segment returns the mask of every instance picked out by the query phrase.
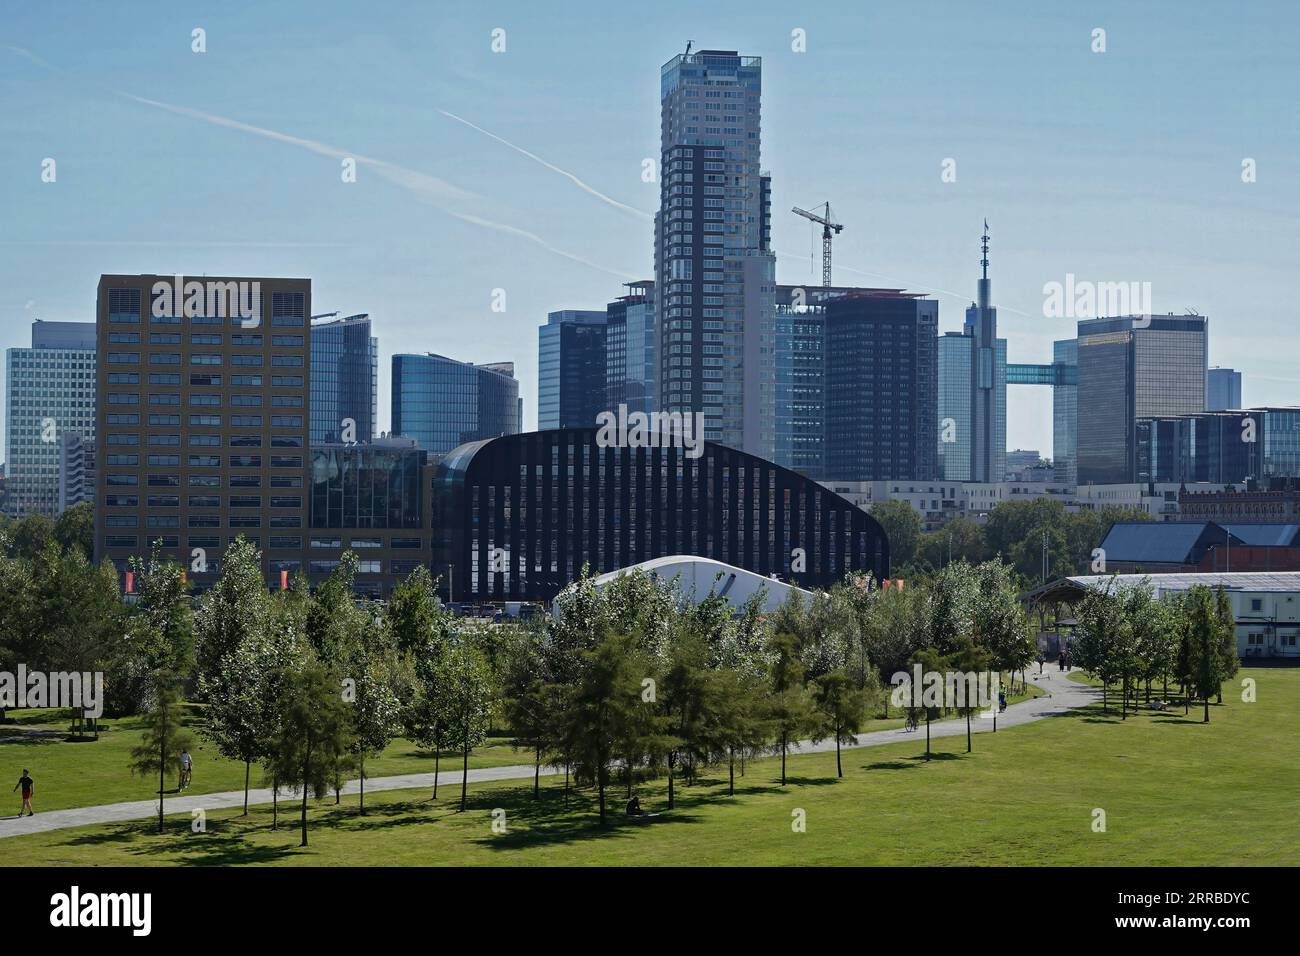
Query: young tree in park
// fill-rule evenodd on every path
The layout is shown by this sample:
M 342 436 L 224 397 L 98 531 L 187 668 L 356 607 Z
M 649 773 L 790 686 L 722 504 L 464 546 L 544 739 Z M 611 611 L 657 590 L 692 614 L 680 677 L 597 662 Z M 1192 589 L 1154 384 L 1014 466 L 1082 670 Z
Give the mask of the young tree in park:
M 634 722 L 633 710 L 643 707 L 641 699 L 643 669 L 636 664 L 636 642 L 630 635 L 610 633 L 591 650 L 582 651 L 578 679 L 572 689 L 562 739 L 580 776 L 592 781 L 598 792 L 600 824 L 605 824 L 607 818 L 606 793 L 609 783 L 609 765 L 619 751 L 623 729 Z
M 217 582 L 199 598 L 194 622 L 197 645 L 197 660 L 200 691 L 206 695 L 211 694 L 210 685 L 220 669 L 222 660 L 248 636 L 256 633 L 263 627 L 268 614 L 269 597 L 263 577 L 260 552 L 241 535 L 228 548 L 223 558 Z
M 1216 613 L 1220 623 L 1220 662 L 1221 680 L 1216 692 L 1218 702 L 1222 704 L 1222 683 L 1235 677 L 1240 667 L 1240 661 L 1236 629 L 1236 620 L 1231 601 L 1223 587 L 1219 586 L 1215 590 Z
M 1125 633 L 1129 628 L 1121 598 L 1115 592 L 1117 585 L 1113 578 L 1105 584 L 1094 587 L 1080 603 L 1076 612 L 1076 623 L 1070 652 L 1078 666 L 1100 678 L 1103 685 L 1103 713 L 1108 713 L 1107 689 L 1109 685 L 1121 677 L 1127 664 L 1124 655 L 1128 639 Z
M 34 650 L 36 622 L 34 609 L 35 589 L 30 562 L 9 556 L 7 534 L 0 531 L 0 670 L 14 672 L 19 661 L 28 662 L 35 660 Z M 0 700 L 0 721 L 6 717 L 4 702 Z
M 542 630 L 526 627 L 515 630 L 501 655 L 500 686 L 505 717 L 515 736 L 515 745 L 532 751 L 534 759 L 534 800 L 540 796 L 540 768 L 544 754 L 552 745 L 553 716 L 551 709 L 556 700 L 546 667 L 546 659 L 541 646 Z
M 856 734 L 860 730 L 869 702 L 867 692 L 856 687 L 853 679 L 843 670 L 837 669 L 822 675 L 813 682 L 813 699 L 817 717 L 812 738 L 816 743 L 828 736 L 835 738 L 836 748 L 837 776 L 842 779 L 841 744 L 856 744 Z
M 938 673 L 941 677 L 948 668 L 946 659 L 933 647 L 924 647 L 917 651 L 908 663 L 914 667 L 920 664 L 922 683 L 918 688 L 914 683 L 909 686 L 909 713 L 917 710 L 915 702 L 919 698 L 922 702 L 921 708 L 924 712 L 926 727 L 926 751 L 925 756 L 927 761 L 931 759 L 931 721 L 934 715 L 935 708 L 926 703 L 923 694 L 927 674 Z M 915 676 L 914 670 L 909 677 Z
M 902 590 L 891 588 L 881 591 L 868 618 L 864 638 L 868 655 L 878 668 L 882 681 L 887 684 L 892 682 L 893 675 L 907 668 L 913 655 L 927 644 L 928 636 L 928 600 L 924 588 L 912 586 Z M 884 695 L 884 714 L 888 717 L 889 695 Z
M 447 744 L 460 749 L 462 756 L 462 786 L 460 812 L 467 808 L 468 752 L 482 743 L 486 736 L 492 700 L 491 675 L 481 653 L 462 638 L 453 642 L 449 649 L 445 663 L 445 712 L 447 716 Z
M 769 679 L 768 715 L 777 736 L 777 746 L 781 755 L 781 785 L 785 787 L 787 780 L 787 756 L 791 739 L 797 740 L 800 734 L 812 726 L 813 712 L 804 681 L 804 669 L 800 659 L 798 642 L 795 635 L 785 632 L 777 632 L 770 638 L 769 649 L 772 661 Z
M 992 654 L 968 635 L 953 655 L 951 661 L 952 668 L 961 675 L 963 700 L 957 702 L 957 714 L 966 718 L 967 744 L 967 753 L 973 752 L 971 718 L 981 710 L 978 699 L 979 688 L 991 686 L 986 681 L 992 659 Z M 996 707 L 998 702 L 992 700 L 992 704 Z
M 1209 699 L 1212 694 L 1217 693 L 1224 679 L 1223 655 L 1222 651 L 1224 622 L 1220 616 L 1213 591 L 1204 585 L 1196 585 L 1188 593 L 1187 622 L 1190 642 L 1192 690 L 1203 699 L 1204 711 L 1203 722 L 1208 723 L 1210 719 Z
M 349 752 L 359 772 L 359 813 L 364 815 L 365 762 L 368 757 L 382 752 L 400 731 L 402 711 L 398 688 L 403 682 L 397 650 L 386 641 L 381 622 L 372 622 L 363 633 L 361 644 L 347 669 L 347 697 L 352 706 L 352 741 Z
M 976 641 L 991 653 L 991 665 L 1001 672 L 1008 672 L 1014 680 L 1015 671 L 1024 671 L 1037 656 L 1038 648 L 1032 636 L 1008 566 L 999 561 L 990 561 L 974 567 L 975 593 L 972 619 L 973 631 Z M 996 710 L 993 724 L 996 731 Z
M 890 564 L 897 569 L 904 569 L 916 559 L 921 531 L 920 518 L 915 509 L 906 501 L 890 500 L 874 502 L 869 510 L 870 515 L 878 521 L 885 530 L 890 547 Z
M 433 751 L 435 759 L 434 785 L 432 799 L 437 800 L 441 752 L 448 744 L 452 715 L 448 708 L 450 674 L 446 666 L 452 641 L 447 630 L 436 625 L 418 643 L 412 645 L 410 650 L 415 676 L 413 697 L 405 707 L 402 719 L 408 736 L 420 745 Z
M 625 748 L 631 753 L 645 737 L 654 739 L 645 746 L 647 750 L 664 754 L 668 774 L 668 809 L 675 809 L 675 783 L 678 768 L 684 761 L 688 767 L 708 759 L 713 745 L 712 733 L 717 726 L 716 712 L 720 704 L 716 672 L 709 667 L 708 647 L 703 636 L 688 625 L 674 628 L 665 669 L 657 691 L 661 720 L 652 723 L 647 719 L 652 711 L 648 706 L 628 711 L 632 720 L 623 735 Z
M 105 671 L 121 643 L 124 614 L 114 567 L 106 562 L 97 567 L 91 565 L 80 548 L 61 553 L 52 543 L 42 551 L 36 562 L 33 579 L 36 589 L 34 608 L 40 647 L 38 661 L 27 661 L 29 667 L 39 662 L 45 669 L 78 672 Z M 74 711 L 74 733 L 84 729 L 84 712 Z
M 728 796 L 734 796 L 736 754 L 756 753 L 770 741 L 770 726 L 765 715 L 766 683 L 763 677 L 739 668 L 727 667 L 716 672 L 716 707 L 712 716 L 715 723 L 710 735 L 717 743 L 720 753 L 726 755 L 729 775 Z
M 927 643 L 944 656 L 958 650 L 963 638 L 970 633 L 973 625 L 977 594 L 976 578 L 972 568 L 963 562 L 957 562 L 942 569 L 935 577 L 929 589 L 929 627 Z
M 268 773 L 278 784 L 299 787 L 302 793 L 300 818 L 301 846 L 308 846 L 307 814 L 309 790 L 319 798 L 328 792 L 333 767 L 344 758 L 352 741 L 351 707 L 344 701 L 340 679 L 321 663 L 311 662 L 290 676 L 279 699 L 281 721 L 276 738 L 267 758 Z
M 435 634 L 445 639 L 449 626 L 449 615 L 439 602 L 428 567 L 421 565 L 395 587 L 383 612 L 387 631 L 400 652 L 417 654 Z
M 331 666 L 342 667 L 357 653 L 365 629 L 371 617 L 369 610 L 359 605 L 352 590 L 359 561 L 353 551 L 346 551 L 329 577 L 314 593 L 307 611 L 306 628 L 307 640 L 319 659 Z
M 131 750 L 131 766 L 134 773 L 145 776 L 157 773 L 159 804 L 158 826 L 160 835 L 164 830 L 164 797 L 166 789 L 166 773 L 168 769 L 179 771 L 181 754 L 192 744 L 192 738 L 183 726 L 181 703 L 175 676 L 167 673 L 159 673 L 152 682 L 154 700 L 143 717 L 145 727 L 141 743 Z
M 148 558 L 131 557 L 129 564 L 134 574 L 134 585 L 138 598 L 134 610 L 136 615 L 144 617 L 153 631 L 161 637 L 167 658 L 155 665 L 183 677 L 189 675 L 194 665 L 194 619 L 188 592 L 188 585 L 182 568 L 174 562 L 161 558 L 159 541 L 154 541 Z

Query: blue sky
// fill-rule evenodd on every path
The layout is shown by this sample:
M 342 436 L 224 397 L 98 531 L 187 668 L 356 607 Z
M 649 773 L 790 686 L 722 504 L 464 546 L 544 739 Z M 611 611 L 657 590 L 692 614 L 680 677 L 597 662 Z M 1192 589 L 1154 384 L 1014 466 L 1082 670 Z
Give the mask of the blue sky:
M 1210 317 L 1210 361 L 1245 371 L 1245 403 L 1300 403 L 1293 295 L 1300 242 L 1300 127 L 1293 114 L 1300 64 L 1293 42 L 1300 16 L 1294 3 L 846 2 L 724 4 L 269 2 L 9 4 L 0 36 L 0 348 L 27 344 L 32 318 L 90 321 L 101 272 L 310 276 L 316 311 L 371 312 L 381 342 L 380 425 L 387 426 L 390 353 L 434 351 L 473 361 L 515 360 L 529 426 L 536 416 L 536 328 L 554 308 L 601 308 L 631 278 L 651 276 L 651 221 L 658 185 L 641 182 L 642 159 L 658 155 L 658 68 L 685 47 L 734 49 L 764 58 L 762 165 L 774 175 L 773 227 L 780 282 L 815 282 L 810 225 L 787 210 L 830 200 L 845 229 L 835 242 L 836 282 L 902 286 L 939 296 L 941 329 L 958 329 L 977 277 L 981 220 L 991 221 L 993 294 L 1012 361 L 1049 361 L 1052 339 L 1070 336 L 1073 322 L 1043 317 L 1043 284 L 1078 279 L 1151 282 L 1154 312 L 1195 310 Z M 1047 390 L 1010 389 L 1008 444 L 1051 451 L 1051 409 Z M 340 181 L 343 156 L 358 157 L 357 183 Z M 57 160 L 57 183 L 41 183 L 43 158 Z M 534 159 L 446 114 L 453 114 L 535 155 Z M 207 53 L 191 52 L 193 28 L 206 30 Z M 943 159 L 956 159 L 957 182 L 941 182 Z M 1257 161 L 1257 182 L 1240 181 L 1245 157 Z M 1093 28 L 1106 30 L 1106 53 L 1091 52 Z M 791 51 L 793 29 L 806 30 L 807 53 Z M 491 311 L 493 289 L 506 290 L 506 312 Z M 505 30 L 506 52 L 491 51 L 493 29 Z

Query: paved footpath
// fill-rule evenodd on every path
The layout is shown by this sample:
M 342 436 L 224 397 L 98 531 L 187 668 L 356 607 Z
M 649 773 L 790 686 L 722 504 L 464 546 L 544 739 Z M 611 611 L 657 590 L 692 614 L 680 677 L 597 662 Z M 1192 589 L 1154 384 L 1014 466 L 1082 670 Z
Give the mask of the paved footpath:
M 30 817 L 0 819 L 0 839 L 67 828 L 157 817 L 157 801 L 144 800 L 36 813 Z M 1041 677 L 1030 674 L 1028 679 L 1045 690 L 1047 694 L 1010 706 L 997 720 L 999 730 L 1059 715 L 1094 702 L 1100 695 L 1098 689 L 1067 679 L 1067 672 L 1046 666 Z M 432 789 L 436 775 L 440 786 L 460 785 L 461 770 L 451 770 L 438 773 L 423 773 L 367 778 L 366 793 L 407 789 Z M 243 790 L 183 796 L 169 796 L 165 802 L 165 813 L 189 815 L 195 808 L 208 812 L 223 808 L 243 808 Z M 526 764 L 468 770 L 469 783 L 533 778 L 534 766 Z M 899 728 L 858 735 L 856 748 L 924 740 L 924 725 L 914 732 Z M 965 719 L 951 719 L 931 724 L 931 738 L 965 735 Z M 274 800 L 271 788 L 254 788 L 248 792 L 248 804 L 269 804 Z M 794 753 L 834 751 L 833 739 L 815 744 L 804 741 Z M 985 733 L 993 731 L 992 719 L 977 718 L 972 721 L 972 732 Z M 287 815 L 294 813 L 292 793 L 280 794 Z M 343 794 L 359 793 L 359 781 L 351 780 L 342 787 Z M 556 774 L 554 769 L 542 768 L 542 775 Z

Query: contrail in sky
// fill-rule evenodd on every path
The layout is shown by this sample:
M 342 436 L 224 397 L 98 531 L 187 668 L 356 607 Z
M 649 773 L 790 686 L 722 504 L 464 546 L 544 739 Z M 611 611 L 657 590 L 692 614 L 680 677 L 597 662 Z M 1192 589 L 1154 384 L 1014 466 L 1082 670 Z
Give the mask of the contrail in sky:
M 645 220 L 652 220 L 651 214 L 627 205 L 594 188 L 575 175 L 549 162 L 535 154 L 451 112 L 439 109 L 440 113 L 467 126 L 516 151 L 548 169 L 567 178 L 581 189 L 608 204 Z

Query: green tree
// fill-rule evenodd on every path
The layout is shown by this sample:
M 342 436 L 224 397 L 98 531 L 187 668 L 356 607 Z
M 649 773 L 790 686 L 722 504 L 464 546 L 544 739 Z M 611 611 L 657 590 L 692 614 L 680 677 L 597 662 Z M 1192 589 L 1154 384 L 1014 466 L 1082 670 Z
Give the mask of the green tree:
M 446 664 L 446 709 L 449 716 L 447 744 L 462 751 L 462 788 L 460 810 L 464 811 L 467 805 L 468 757 L 470 750 L 482 743 L 486 737 L 492 701 L 492 687 L 490 671 L 482 654 L 462 639 L 451 644 Z
M 148 558 L 131 557 L 129 565 L 134 573 L 135 592 L 138 596 L 134 612 L 145 619 L 153 630 L 161 639 L 166 658 L 155 663 L 156 667 L 165 669 L 183 678 L 189 675 L 194 665 L 194 622 L 186 578 L 181 566 L 160 556 L 160 541 L 154 541 Z
M 164 830 L 165 773 L 170 768 L 179 771 L 181 754 L 192 744 L 192 738 L 183 726 L 181 702 L 175 676 L 160 672 L 152 682 L 154 697 L 152 704 L 143 716 L 144 728 L 141 744 L 131 750 L 131 767 L 134 773 L 143 776 L 158 774 L 159 809 L 158 824 L 160 835 Z
M 776 745 L 781 755 L 781 785 L 785 787 L 787 780 L 787 754 L 792 740 L 797 741 L 799 735 L 814 726 L 814 713 L 804 681 L 804 668 L 800 658 L 800 649 L 796 635 L 780 631 L 773 634 L 770 640 L 771 667 L 769 681 L 768 715 L 777 739 Z
M 10 556 L 35 561 L 51 546 L 58 547 L 53 520 L 45 516 L 37 514 L 28 516 L 13 523 L 8 530 L 8 544 L 10 551 Z M 88 562 L 90 558 L 83 553 Z
M 976 687 L 985 687 L 990 685 L 985 683 L 993 657 L 989 651 L 975 642 L 972 637 L 966 636 L 951 659 L 952 667 L 962 675 L 975 675 Z M 956 708 L 958 715 L 965 717 L 967 734 L 967 753 L 973 751 L 971 719 L 980 709 L 978 700 L 972 700 L 970 678 L 962 680 L 964 700 L 958 701 Z
M 883 500 L 872 503 L 868 513 L 879 522 L 884 530 L 888 540 L 891 566 L 900 570 L 906 568 L 915 561 L 921 533 L 920 516 L 908 502 L 899 500 Z
M 1216 614 L 1220 625 L 1219 665 L 1221 680 L 1216 692 L 1218 702 L 1222 704 L 1222 683 L 1235 677 L 1240 667 L 1240 661 L 1236 629 L 1236 621 L 1230 598 L 1221 585 L 1215 589 Z
M 591 649 L 580 652 L 579 677 L 572 690 L 563 733 L 563 748 L 570 754 L 576 771 L 596 786 L 598 794 L 600 823 L 604 825 L 607 819 L 606 794 L 609 783 L 609 765 L 619 751 L 624 729 L 635 722 L 633 710 L 641 707 L 641 690 L 642 668 L 637 665 L 636 642 L 630 635 L 611 633 Z
M 223 658 L 249 636 L 258 632 L 268 617 L 270 596 L 263 577 L 260 552 L 241 535 L 228 547 L 221 564 L 218 581 L 200 597 L 195 614 L 194 625 L 197 644 L 197 667 L 201 690 L 205 693 L 221 667 Z
M 67 508 L 56 517 L 53 529 L 54 541 L 65 551 L 77 547 L 88 560 L 93 559 L 94 549 L 94 510 L 92 502 L 82 501 Z
M 837 776 L 842 779 L 841 744 L 857 745 L 856 735 L 860 730 L 868 704 L 867 692 L 856 687 L 852 678 L 842 670 L 835 670 L 818 677 L 813 684 L 813 699 L 817 717 L 812 738 L 816 743 L 829 736 L 834 738 L 836 746 Z
M 281 719 L 276 738 L 267 758 L 268 771 L 277 784 L 299 786 L 302 792 L 300 818 L 301 846 L 308 846 L 307 812 L 309 791 L 319 798 L 328 791 L 334 766 L 344 759 L 352 743 L 351 708 L 344 700 L 339 679 L 322 663 L 312 662 L 291 675 L 279 700 Z
M 1125 647 L 1131 634 L 1121 599 L 1116 592 L 1119 586 L 1113 577 L 1104 585 L 1094 586 L 1079 604 L 1076 613 L 1076 622 L 1070 646 L 1070 654 L 1076 664 L 1101 679 L 1103 686 L 1103 712 L 1108 713 L 1107 690 L 1110 684 L 1123 677 L 1127 663 L 1125 659 Z
M 1187 611 L 1190 643 L 1192 689 L 1203 700 L 1204 706 L 1203 722 L 1210 722 L 1209 697 L 1219 691 L 1224 679 L 1223 653 L 1222 653 L 1224 621 L 1220 618 L 1215 595 L 1211 589 L 1203 585 L 1197 585 L 1189 590 Z

